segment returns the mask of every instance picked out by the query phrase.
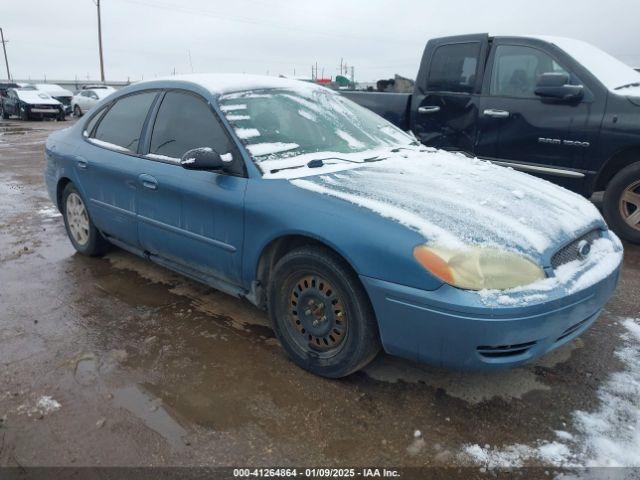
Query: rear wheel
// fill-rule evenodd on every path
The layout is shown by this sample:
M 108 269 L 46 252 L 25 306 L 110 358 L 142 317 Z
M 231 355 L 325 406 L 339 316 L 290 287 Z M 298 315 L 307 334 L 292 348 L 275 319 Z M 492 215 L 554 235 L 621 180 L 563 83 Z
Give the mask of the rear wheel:
M 610 227 L 623 239 L 633 243 L 640 244 L 640 161 L 626 167 L 616 174 L 610 182 L 605 192 L 603 206 L 603 212 L 606 220 Z
M 315 374 L 332 378 L 344 377 L 362 368 L 372 360 L 380 349 L 376 320 L 368 297 L 357 277 L 343 260 L 333 252 L 319 247 L 302 247 L 285 255 L 276 265 L 268 288 L 268 307 L 271 320 L 277 336 L 290 358 L 301 367 Z
M 65 226 L 70 240 L 76 250 L 80 253 L 89 256 L 98 256 L 103 254 L 109 249 L 109 244 L 95 227 L 90 217 L 84 201 L 80 194 L 73 184 L 69 183 L 65 188 L 62 198 L 62 207 Z

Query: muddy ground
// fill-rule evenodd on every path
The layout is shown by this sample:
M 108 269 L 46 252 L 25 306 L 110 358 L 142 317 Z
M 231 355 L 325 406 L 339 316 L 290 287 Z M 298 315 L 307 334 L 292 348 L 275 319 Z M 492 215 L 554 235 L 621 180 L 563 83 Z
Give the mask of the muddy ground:
M 0 466 L 53 465 L 362 465 L 427 466 L 476 465 L 463 451 L 466 444 L 494 447 L 554 441 L 556 429 L 572 433 L 572 412 L 599 408 L 598 387 L 622 367 L 614 352 L 621 342 L 623 317 L 639 317 L 640 248 L 626 244 L 625 264 L 619 289 L 596 324 L 579 340 L 531 365 L 497 374 L 464 374 L 438 370 L 382 355 L 366 370 L 341 381 L 322 380 L 297 368 L 287 360 L 268 326 L 264 313 L 247 304 L 115 249 L 104 258 L 86 258 L 75 253 L 68 241 L 61 216 L 48 200 L 43 181 L 43 145 L 48 133 L 72 123 L 1 121 L 0 125 Z

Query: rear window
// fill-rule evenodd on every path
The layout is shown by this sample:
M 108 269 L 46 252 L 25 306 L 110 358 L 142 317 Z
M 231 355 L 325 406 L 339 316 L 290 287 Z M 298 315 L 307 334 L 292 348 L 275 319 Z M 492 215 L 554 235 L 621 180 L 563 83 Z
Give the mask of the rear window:
M 108 111 L 100 122 L 91 138 L 97 140 L 103 144 L 109 144 L 117 146 L 132 152 L 137 152 L 141 132 L 150 107 L 157 93 L 156 91 L 130 95 L 118 100 Z
M 470 43 L 465 43 L 439 46 L 436 50 L 431 61 L 429 76 L 427 84 L 427 90 L 432 91 L 467 93 L 472 93 L 474 88 L 480 50 L 480 43 L 474 42 Z

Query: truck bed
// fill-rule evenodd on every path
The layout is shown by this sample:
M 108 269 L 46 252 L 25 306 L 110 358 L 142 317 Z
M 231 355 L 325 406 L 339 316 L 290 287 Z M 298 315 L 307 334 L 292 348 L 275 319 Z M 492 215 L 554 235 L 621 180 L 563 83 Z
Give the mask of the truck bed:
M 405 131 L 409 131 L 409 121 L 411 98 L 412 94 L 404 93 L 366 92 L 350 91 L 340 91 L 341 94 L 351 100 L 371 110 Z

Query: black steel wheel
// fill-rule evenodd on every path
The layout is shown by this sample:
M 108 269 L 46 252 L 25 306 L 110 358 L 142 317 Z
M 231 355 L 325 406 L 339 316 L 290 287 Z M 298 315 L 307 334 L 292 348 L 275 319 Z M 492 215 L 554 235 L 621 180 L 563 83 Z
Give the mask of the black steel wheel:
M 296 249 L 282 257 L 275 266 L 268 288 L 268 310 L 276 334 L 288 355 L 299 366 L 318 375 L 333 378 L 344 377 L 362 368 L 374 358 L 380 348 L 376 319 L 368 297 L 358 278 L 344 260 L 330 250 L 314 246 L 309 246 Z

